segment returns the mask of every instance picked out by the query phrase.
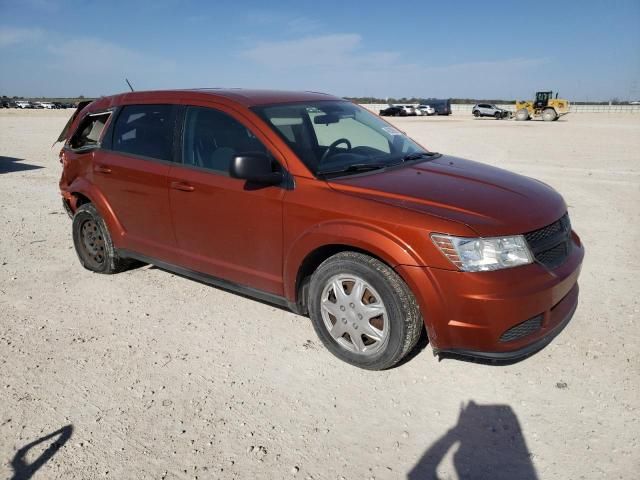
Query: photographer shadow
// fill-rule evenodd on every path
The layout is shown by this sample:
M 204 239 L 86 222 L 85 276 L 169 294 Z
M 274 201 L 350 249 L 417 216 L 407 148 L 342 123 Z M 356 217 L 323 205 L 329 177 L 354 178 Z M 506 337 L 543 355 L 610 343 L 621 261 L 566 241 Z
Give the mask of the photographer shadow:
M 438 467 L 449 451 L 457 444 L 457 448 L 453 456 L 453 465 L 459 479 L 487 480 L 538 480 L 518 419 L 511 407 L 507 405 L 479 405 L 472 401 L 462 407 L 457 424 L 431 446 L 408 474 L 408 480 L 438 480 Z
M 27 480 L 31 478 L 36 471 L 49 461 L 64 444 L 68 441 L 72 434 L 73 430 L 72 425 L 66 425 L 60 429 L 36 440 L 26 445 L 18 450 L 11 461 L 14 474 L 11 480 Z M 57 438 L 49 444 L 42 454 L 33 461 L 27 464 L 26 458 L 30 450 L 43 443 L 56 437 Z

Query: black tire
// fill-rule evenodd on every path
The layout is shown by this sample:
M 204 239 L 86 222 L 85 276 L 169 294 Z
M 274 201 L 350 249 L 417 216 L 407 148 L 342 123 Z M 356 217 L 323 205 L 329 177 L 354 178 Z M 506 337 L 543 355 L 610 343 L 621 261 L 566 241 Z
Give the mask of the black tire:
M 381 261 L 361 253 L 347 251 L 339 253 L 325 260 L 317 269 L 311 278 L 308 301 L 310 318 L 318 336 L 328 350 L 341 360 L 358 367 L 371 370 L 382 370 L 392 367 L 410 352 L 418 341 L 423 328 L 423 322 L 416 299 L 408 287 L 396 272 Z M 322 294 L 331 279 L 342 274 L 357 276 L 373 287 L 379 294 L 386 310 L 388 331 L 384 341 L 379 350 L 372 354 L 355 353 L 341 346 L 330 334 L 321 313 Z
M 83 267 L 93 272 L 105 274 L 115 274 L 131 267 L 136 263 L 128 259 L 120 258 L 114 248 L 107 226 L 93 204 L 87 203 L 79 207 L 73 216 L 72 229 L 73 240 L 76 252 Z
M 476 109 L 473 113 L 473 115 L 477 118 L 479 118 L 481 115 L 479 111 L 477 110 Z
M 502 113 L 500 112 L 495 112 L 494 117 L 496 118 L 494 119 L 500 120 L 502 117 Z

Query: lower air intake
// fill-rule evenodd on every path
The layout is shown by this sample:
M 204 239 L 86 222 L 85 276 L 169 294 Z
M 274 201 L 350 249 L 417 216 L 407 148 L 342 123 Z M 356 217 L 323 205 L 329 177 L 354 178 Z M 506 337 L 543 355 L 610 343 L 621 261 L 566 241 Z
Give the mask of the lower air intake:
M 539 330 L 542 326 L 543 314 L 540 314 L 525 321 L 509 329 L 502 334 L 500 338 L 500 342 L 508 342 L 520 339 Z

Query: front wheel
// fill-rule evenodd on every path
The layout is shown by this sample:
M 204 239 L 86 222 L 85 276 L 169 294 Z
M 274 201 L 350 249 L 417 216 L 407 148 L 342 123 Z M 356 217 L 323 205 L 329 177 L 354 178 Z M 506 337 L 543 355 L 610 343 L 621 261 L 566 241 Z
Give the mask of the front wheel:
M 543 121 L 553 121 L 557 119 L 557 115 L 554 109 L 550 108 L 548 108 L 543 111 L 542 115 Z
M 524 109 L 520 109 L 517 111 L 515 116 L 517 121 L 525 121 L 530 119 L 529 113 L 527 109 L 523 108 Z
M 341 252 L 324 261 L 312 275 L 309 293 L 309 312 L 314 328 L 320 339 L 329 351 L 342 360 L 358 367 L 373 370 L 389 369 L 414 348 L 422 332 L 422 320 L 417 303 L 411 291 L 394 270 L 375 258 L 356 252 Z

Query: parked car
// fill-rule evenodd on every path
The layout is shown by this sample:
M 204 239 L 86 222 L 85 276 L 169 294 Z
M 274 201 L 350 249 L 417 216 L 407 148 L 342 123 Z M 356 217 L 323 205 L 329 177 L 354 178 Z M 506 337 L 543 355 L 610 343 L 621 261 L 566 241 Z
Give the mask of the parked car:
M 29 109 L 33 108 L 33 105 L 28 101 L 15 101 L 17 108 L 24 109 Z
M 423 116 L 431 116 L 436 114 L 436 112 L 434 108 L 429 105 L 418 105 L 415 109 L 416 115 Z
M 404 111 L 406 116 L 416 116 L 416 114 L 415 107 L 411 105 L 402 105 L 401 107 Z
M 509 111 L 498 107 L 492 104 L 477 104 L 472 107 L 472 113 L 476 118 L 485 117 L 492 117 L 498 119 L 508 118 L 510 115 Z
M 431 98 L 429 99 L 423 99 L 422 103 L 427 104 L 434 108 L 437 115 L 449 115 L 452 113 L 451 106 L 451 99 L 435 99 Z
M 35 104 L 40 106 L 36 108 L 53 109 L 55 108 L 53 103 L 49 102 L 38 102 Z
M 81 265 L 94 272 L 112 274 L 144 262 L 309 315 L 319 338 L 332 353 L 346 362 L 368 369 L 387 369 L 413 350 L 425 326 L 433 351 L 502 360 L 526 357 L 549 343 L 569 322 L 578 304 L 578 277 L 584 253 L 580 239 L 572 229 L 563 197 L 545 183 L 497 168 L 430 151 L 367 110 L 342 99 L 320 93 L 231 90 L 130 92 L 80 104 L 59 138 L 64 140 L 60 186 L 64 206 L 72 216 L 72 238 Z
M 384 109 L 380 110 L 379 115 L 382 116 L 406 116 L 406 111 L 400 106 L 399 106 L 392 105 Z

